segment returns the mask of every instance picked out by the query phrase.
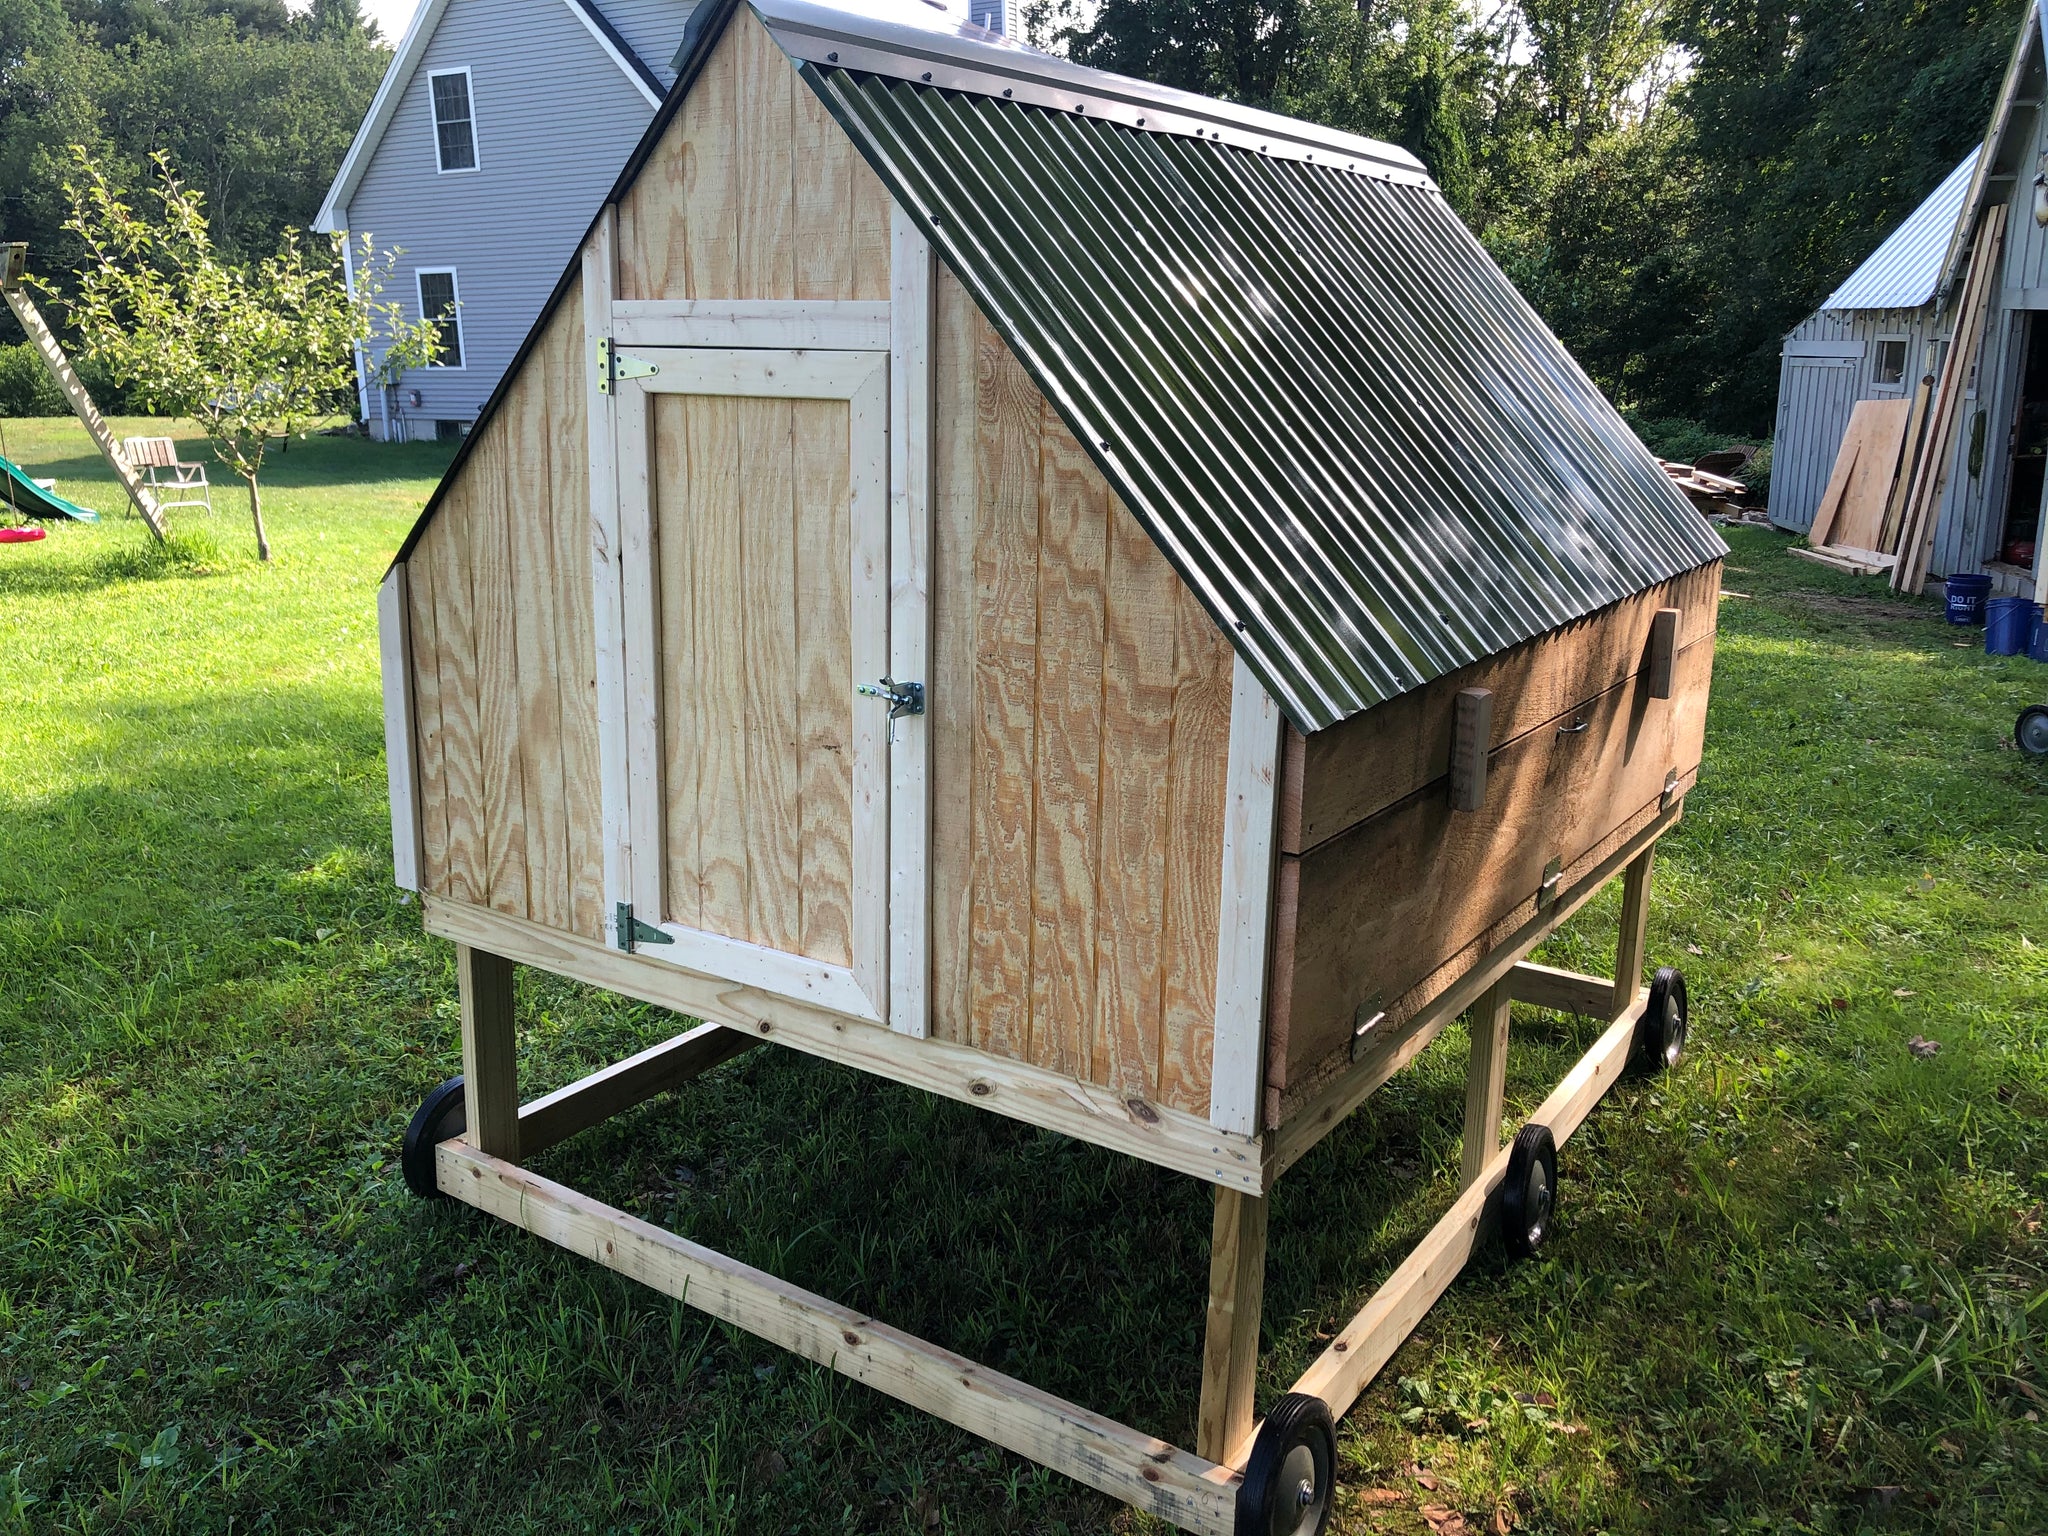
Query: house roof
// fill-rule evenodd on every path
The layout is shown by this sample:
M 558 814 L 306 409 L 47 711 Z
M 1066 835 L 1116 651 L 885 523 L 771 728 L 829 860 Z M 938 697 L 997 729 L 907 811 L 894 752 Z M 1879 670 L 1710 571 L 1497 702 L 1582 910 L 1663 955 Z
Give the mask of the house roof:
M 311 227 L 319 233 L 338 233 L 346 228 L 347 208 L 421 61 L 451 0 L 423 0 L 400 42 Z M 565 5 L 651 106 L 658 109 L 664 97 L 660 77 L 639 57 L 599 8 L 596 0 L 562 0 Z
M 1819 306 L 1823 311 L 1915 309 L 1932 302 L 1940 282 L 1944 258 L 1980 156 L 1974 148 L 1914 211 Z
M 1004 336 L 1105 475 L 1297 727 L 1308 733 L 1726 554 L 1724 546 L 1450 210 L 1414 157 L 1390 145 L 1098 72 L 1025 49 L 914 3 L 882 15 L 842 12 L 805 0 L 749 0 L 755 13 Z M 737 2 L 715 0 L 681 78 L 620 183 L 630 184 Z

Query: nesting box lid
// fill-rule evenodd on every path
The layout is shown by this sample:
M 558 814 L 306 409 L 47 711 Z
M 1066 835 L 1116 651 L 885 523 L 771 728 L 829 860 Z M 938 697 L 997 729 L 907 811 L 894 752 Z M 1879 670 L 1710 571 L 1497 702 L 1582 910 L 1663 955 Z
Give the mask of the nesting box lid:
M 915 0 L 883 0 L 860 14 L 802 0 L 709 0 L 694 19 L 677 82 L 612 196 L 631 184 L 738 4 L 746 2 L 1006 339 L 1095 462 L 1299 730 L 1314 731 L 1726 554 L 1726 548 L 1451 210 L 1416 158 L 1395 146 L 1087 68 L 1028 49 Z

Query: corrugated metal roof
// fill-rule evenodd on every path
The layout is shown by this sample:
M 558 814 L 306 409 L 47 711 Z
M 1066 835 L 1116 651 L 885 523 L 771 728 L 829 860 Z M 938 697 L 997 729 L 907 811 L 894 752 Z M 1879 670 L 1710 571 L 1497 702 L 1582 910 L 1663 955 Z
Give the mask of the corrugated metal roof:
M 1824 310 L 1876 310 L 1915 309 L 1932 301 L 1941 276 L 1944 257 L 1970 185 L 1979 152 L 1974 149 L 1819 307 Z
M 991 317 L 1130 507 L 1199 594 L 1298 729 L 1313 731 L 1725 554 L 1723 545 L 1425 179 L 1366 173 L 1217 139 L 1108 121 L 1082 103 L 1064 111 L 809 62 L 802 72 Z

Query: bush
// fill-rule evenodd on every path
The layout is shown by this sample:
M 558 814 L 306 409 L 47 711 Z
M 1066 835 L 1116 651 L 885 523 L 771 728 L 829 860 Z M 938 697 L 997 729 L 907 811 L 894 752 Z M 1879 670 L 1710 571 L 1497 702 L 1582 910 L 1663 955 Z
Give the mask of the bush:
M 0 346 L 0 416 L 23 417 L 64 415 L 69 409 L 63 394 L 31 343 L 25 341 L 12 346 Z

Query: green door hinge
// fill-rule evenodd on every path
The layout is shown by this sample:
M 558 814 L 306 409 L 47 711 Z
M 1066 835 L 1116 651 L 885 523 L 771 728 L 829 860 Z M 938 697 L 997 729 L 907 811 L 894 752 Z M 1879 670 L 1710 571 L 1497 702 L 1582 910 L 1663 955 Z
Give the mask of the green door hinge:
M 639 944 L 674 944 L 674 938 L 659 928 L 636 919 L 632 903 L 617 903 L 615 923 L 618 947 L 631 954 Z

